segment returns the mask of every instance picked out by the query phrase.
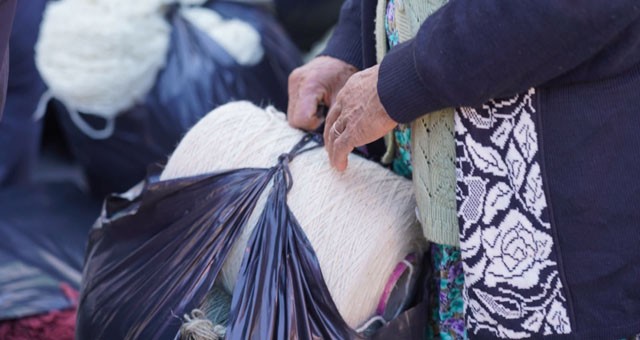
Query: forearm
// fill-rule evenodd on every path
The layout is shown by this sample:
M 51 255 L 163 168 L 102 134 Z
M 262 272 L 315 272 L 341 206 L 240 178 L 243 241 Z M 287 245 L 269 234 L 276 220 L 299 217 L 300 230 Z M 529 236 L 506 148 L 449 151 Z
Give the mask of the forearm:
M 415 38 L 393 49 L 381 64 L 378 86 L 379 95 L 384 106 L 393 119 L 400 122 L 408 122 L 426 113 L 450 106 L 477 106 L 494 97 L 518 93 L 530 87 L 540 85 L 573 69 L 596 55 L 640 16 L 640 4 L 635 0 L 523 0 L 515 1 L 493 0 L 453 0 L 424 22 Z

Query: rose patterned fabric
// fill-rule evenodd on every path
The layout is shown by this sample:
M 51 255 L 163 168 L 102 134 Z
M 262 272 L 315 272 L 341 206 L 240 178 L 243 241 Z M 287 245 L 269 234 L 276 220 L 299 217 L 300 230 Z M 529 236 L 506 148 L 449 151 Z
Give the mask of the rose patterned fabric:
M 488 332 L 497 337 L 516 339 L 536 335 L 565 334 L 571 332 L 566 296 L 558 267 L 541 170 L 536 130 L 535 89 L 506 100 L 493 100 L 479 108 L 459 108 L 456 113 L 457 194 L 459 222 L 461 227 L 461 245 L 465 276 L 466 325 L 469 335 Z
M 430 250 L 432 265 L 434 269 L 434 275 L 430 289 L 431 313 L 431 321 L 426 335 L 426 339 L 466 339 L 464 319 L 464 302 L 462 293 L 464 285 L 464 274 L 462 268 L 460 248 L 432 243 Z M 413 170 L 411 160 L 411 126 L 400 124 L 393 131 L 397 148 L 395 157 L 392 163 L 392 168 L 395 173 L 410 178 Z M 390 50 L 399 43 L 398 32 L 395 25 L 395 0 L 388 0 L 385 19 L 385 29 Z

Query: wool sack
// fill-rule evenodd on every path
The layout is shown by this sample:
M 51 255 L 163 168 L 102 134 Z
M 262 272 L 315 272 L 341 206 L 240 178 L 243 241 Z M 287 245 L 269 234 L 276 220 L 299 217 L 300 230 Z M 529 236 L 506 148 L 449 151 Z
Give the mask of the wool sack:
M 53 96 L 61 100 L 68 106 L 76 110 L 109 118 L 130 107 L 140 100 L 151 90 L 158 72 L 165 64 L 170 37 L 170 26 L 160 13 L 147 13 L 154 5 L 143 6 L 150 1 L 133 1 L 136 10 L 126 14 L 119 11 L 105 1 L 64 0 L 52 2 L 46 8 L 38 42 L 36 46 L 36 65 Z
M 171 27 L 165 19 L 167 5 L 174 2 L 185 5 L 201 4 L 205 1 L 133 0 L 63 0 L 52 3 L 47 7 L 36 52 L 38 67 L 53 96 L 65 103 L 70 108 L 86 113 L 110 118 L 140 102 L 151 89 L 159 71 L 164 67 L 169 46 Z M 223 48 L 241 65 L 256 65 L 264 55 L 259 34 L 249 23 L 236 19 L 226 19 L 207 7 L 184 6 L 180 11 L 180 15 L 207 34 Z
M 327 285 L 341 315 L 351 327 L 357 328 L 372 317 L 394 268 L 410 253 L 421 253 L 425 242 L 415 216 L 415 204 L 411 182 L 394 174 L 377 164 L 354 155 L 350 156 L 348 169 L 342 174 L 331 168 L 325 150 L 318 148 L 297 156 L 290 164 L 293 186 L 287 197 L 288 204 L 314 248 Z M 222 106 L 208 114 L 186 134 L 171 157 L 161 176 L 163 180 L 208 173 L 223 170 L 254 167 L 265 168 L 273 166 L 280 155 L 289 151 L 302 137 L 304 133 L 289 126 L 284 115 L 272 108 L 262 109 L 247 102 L 237 102 Z M 222 271 L 222 283 L 228 292 L 232 292 L 249 237 L 264 206 L 265 196 L 261 198 L 242 235 L 233 247 Z
M 249 100 L 256 103 L 271 104 L 281 108 L 286 107 L 288 74 L 301 63 L 301 55 L 271 14 L 261 7 L 224 1 L 181 0 L 61 0 L 48 4 L 35 53 L 37 65 L 53 98 L 63 132 L 74 155 L 85 171 L 91 191 L 98 196 L 124 191 L 144 179 L 149 163 L 163 163 L 187 130 L 212 109 L 233 100 Z M 46 108 L 44 99 L 40 108 Z

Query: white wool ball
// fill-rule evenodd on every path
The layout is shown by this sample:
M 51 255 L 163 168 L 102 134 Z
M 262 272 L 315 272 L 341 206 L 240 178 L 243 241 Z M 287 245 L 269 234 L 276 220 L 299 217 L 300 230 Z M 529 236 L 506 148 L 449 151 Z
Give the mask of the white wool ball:
M 76 110 L 109 118 L 132 106 L 146 95 L 154 85 L 157 74 L 164 66 L 169 45 L 170 27 L 161 15 L 136 15 L 124 16 L 108 7 L 103 6 L 97 1 L 66 0 L 50 3 L 45 12 L 38 41 L 36 45 L 36 65 L 44 80 L 55 97 Z
M 236 19 L 225 20 L 219 14 L 212 10 L 194 7 L 181 9 L 181 14 L 188 20 L 198 28 L 206 33 L 231 55 L 239 64 L 249 66 L 254 65 L 260 62 L 264 54 L 264 50 L 261 43 L 261 37 L 254 27 L 243 21 Z
M 186 8 L 182 8 L 179 13 L 186 19 L 202 31 L 207 32 L 214 30 L 219 27 L 225 19 L 219 14 L 216 11 L 204 8 L 196 7 L 190 7 Z
M 297 156 L 290 164 L 293 186 L 287 197 L 288 205 L 314 248 L 328 288 L 341 315 L 352 328 L 359 327 L 373 316 L 386 285 L 397 264 L 410 253 L 420 253 L 426 243 L 415 216 L 415 204 L 411 182 L 370 161 L 353 155 L 349 156 L 349 168 L 341 174 L 330 167 L 326 151 L 319 148 Z M 204 117 L 185 136 L 171 157 L 161 176 L 163 180 L 231 169 L 251 167 L 265 168 L 276 165 L 278 156 L 289 151 L 303 136 L 302 132 L 289 126 L 284 115 L 271 109 L 264 110 L 246 102 L 237 102 L 221 106 Z M 266 192 L 260 199 L 239 240 L 234 244 L 222 270 L 221 282 L 229 292 L 233 290 L 250 235 L 256 224 L 266 199 Z

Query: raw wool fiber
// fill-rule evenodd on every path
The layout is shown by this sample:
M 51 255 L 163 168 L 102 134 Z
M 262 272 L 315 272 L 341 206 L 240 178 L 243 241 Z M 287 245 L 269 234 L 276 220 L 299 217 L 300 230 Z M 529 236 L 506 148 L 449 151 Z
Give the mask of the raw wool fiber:
M 154 84 L 157 73 L 164 65 L 169 43 L 170 27 L 161 15 L 124 15 L 99 2 L 84 0 L 64 0 L 50 3 L 45 12 L 36 49 L 36 65 L 53 96 L 61 100 L 69 107 L 86 113 L 99 115 L 108 118 L 114 117 L 117 113 L 130 107 L 145 96 Z
M 50 3 L 45 12 L 38 42 L 36 46 L 36 64 L 52 96 L 62 101 L 69 109 L 110 119 L 142 101 L 154 85 L 157 75 L 165 65 L 167 52 L 170 45 L 171 28 L 165 17 L 166 4 L 175 3 L 182 4 L 180 14 L 213 39 L 241 65 L 251 66 L 260 62 L 264 54 L 259 33 L 248 23 L 235 19 L 225 20 L 213 10 L 191 6 L 205 3 L 201 0 L 63 0 Z
M 110 10 L 119 12 L 126 15 L 150 14 L 155 13 L 162 12 L 167 5 L 176 4 L 187 6 L 200 6 L 207 2 L 207 0 L 130 0 L 91 0 L 109 8 Z M 88 1 L 86 0 L 72 0 L 75 1 Z
M 153 15 L 166 5 L 167 5 L 178 1 L 164 0 L 137 0 L 133 1 L 129 0 L 90 0 L 100 5 L 107 8 L 110 12 L 114 12 L 123 15 Z M 74 1 L 86 2 L 89 0 L 75 0 Z
M 199 29 L 206 33 L 232 56 L 237 63 L 241 65 L 250 66 L 258 64 L 262 59 L 264 55 L 264 50 L 261 43 L 261 36 L 251 25 L 241 20 L 235 19 L 224 20 L 217 12 L 205 8 L 193 7 L 188 7 L 181 10 L 182 15 Z
M 199 7 L 208 1 L 205 0 L 99 0 L 98 2 L 108 7 L 110 11 L 119 12 L 125 15 L 150 14 L 159 14 L 168 4 L 179 4 L 183 6 L 180 12 L 184 17 L 201 30 L 206 33 L 222 47 L 241 65 L 254 65 L 261 61 L 264 52 L 261 45 L 261 38 L 259 34 L 253 27 L 244 21 L 233 19 L 226 20 L 214 11 Z
M 372 317 L 387 282 L 395 267 L 408 253 L 421 252 L 425 242 L 415 216 L 415 204 L 411 182 L 394 174 L 374 163 L 353 155 L 349 159 L 349 168 L 342 174 L 331 168 L 325 150 L 319 148 L 297 156 L 290 165 L 294 185 L 287 197 L 288 203 L 315 250 L 329 290 L 342 316 L 351 327 L 356 328 Z M 303 136 L 303 132 L 289 127 L 285 115 L 270 108 L 265 110 L 246 102 L 236 102 L 219 107 L 206 116 L 188 132 L 171 157 L 161 177 L 164 180 L 230 169 L 252 167 L 268 168 L 276 164 L 278 156 L 289 151 Z M 266 192 L 259 202 L 242 235 L 233 248 L 222 271 L 222 284 L 229 292 L 233 290 L 250 233 L 255 226 L 266 199 Z

